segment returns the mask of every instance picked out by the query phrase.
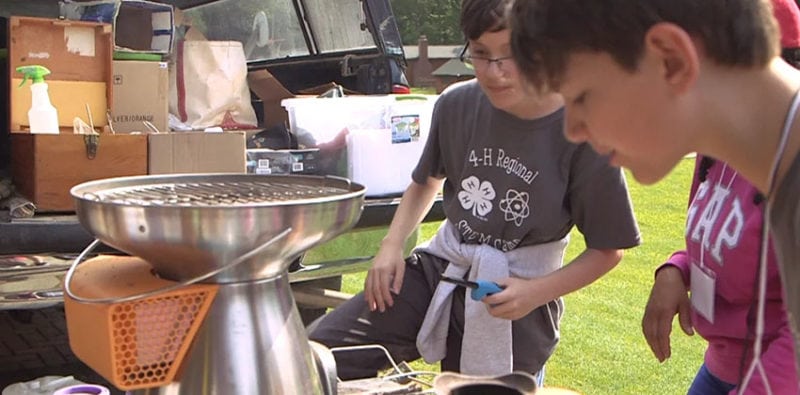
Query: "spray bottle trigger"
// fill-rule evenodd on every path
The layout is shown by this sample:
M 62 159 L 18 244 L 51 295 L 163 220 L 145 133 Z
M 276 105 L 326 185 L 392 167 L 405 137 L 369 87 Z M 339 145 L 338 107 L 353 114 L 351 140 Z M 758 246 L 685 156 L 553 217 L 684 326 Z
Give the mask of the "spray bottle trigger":
M 24 85 L 26 81 L 30 78 L 33 84 L 44 82 L 44 76 L 45 76 L 51 73 L 50 70 L 43 66 L 39 65 L 27 65 L 23 66 L 16 67 L 16 71 L 23 74 L 23 79 L 20 87 Z

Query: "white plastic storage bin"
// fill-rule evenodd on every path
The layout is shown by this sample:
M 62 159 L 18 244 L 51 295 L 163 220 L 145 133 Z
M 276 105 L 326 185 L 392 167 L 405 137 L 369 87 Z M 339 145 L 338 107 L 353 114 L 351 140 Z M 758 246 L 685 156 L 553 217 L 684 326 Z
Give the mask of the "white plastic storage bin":
M 286 108 L 289 118 L 290 131 L 297 139 L 299 149 L 318 149 L 318 174 L 349 177 L 347 143 L 347 134 L 352 130 L 367 128 L 371 129 L 388 127 L 388 117 L 392 97 L 385 95 L 375 96 L 351 96 L 340 98 L 318 98 L 314 97 L 285 99 L 280 102 Z
M 295 134 L 300 148 L 319 148 L 319 161 L 331 165 L 319 167 L 324 174 L 344 176 L 367 187 L 366 197 L 396 196 L 402 193 L 411 181 L 411 172 L 417 163 L 428 136 L 433 108 L 438 95 L 401 95 L 348 96 L 341 98 L 292 98 L 282 100 L 281 104 L 287 110 L 291 132 Z
M 309 148 L 333 141 L 342 135 L 344 129 L 350 130 L 359 129 L 379 129 L 388 127 L 388 114 L 393 100 L 391 96 L 384 95 L 376 96 L 350 96 L 339 98 L 291 98 L 282 100 L 281 105 L 287 110 L 290 129 L 297 137 L 300 148 Z
M 417 163 L 428 138 L 433 107 L 438 95 L 399 95 L 393 96 L 387 115 L 388 127 L 375 129 L 352 129 L 348 136 L 348 174 L 353 181 L 366 186 L 366 196 L 374 197 L 387 196 L 396 196 L 402 194 L 411 181 L 411 174 Z

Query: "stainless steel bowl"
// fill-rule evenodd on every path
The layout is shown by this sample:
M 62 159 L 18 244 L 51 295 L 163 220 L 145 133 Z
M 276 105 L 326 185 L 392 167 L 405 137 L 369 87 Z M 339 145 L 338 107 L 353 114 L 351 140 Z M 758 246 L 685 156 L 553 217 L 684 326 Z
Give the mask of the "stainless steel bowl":
M 236 267 L 223 271 L 212 278 L 213 282 L 232 282 L 271 278 L 284 272 L 292 260 L 301 253 L 350 229 L 358 220 L 362 211 L 365 191 L 364 186 L 336 177 L 235 174 L 180 174 L 112 178 L 79 184 L 71 189 L 80 223 L 99 240 L 126 253 L 140 257 L 150 262 L 161 276 L 178 281 L 200 276 L 219 268 L 266 243 L 289 227 L 291 233 Z

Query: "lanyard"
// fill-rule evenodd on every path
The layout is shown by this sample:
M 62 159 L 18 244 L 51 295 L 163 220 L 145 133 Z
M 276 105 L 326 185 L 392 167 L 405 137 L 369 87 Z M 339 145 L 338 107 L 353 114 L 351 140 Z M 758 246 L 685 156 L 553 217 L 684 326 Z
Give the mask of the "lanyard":
M 763 210 L 763 221 L 761 239 L 761 248 L 759 274 L 758 278 L 759 284 L 756 326 L 756 330 L 753 348 L 753 360 L 739 388 L 739 394 L 743 394 L 749 382 L 757 369 L 767 389 L 767 394 L 773 394 L 766 376 L 765 369 L 761 361 L 762 343 L 764 332 L 764 320 L 766 292 L 767 262 L 769 240 L 770 218 L 772 201 L 771 197 L 775 187 L 775 177 L 785 151 L 790 131 L 800 103 L 800 88 L 794 96 L 783 126 L 779 143 L 769 174 L 767 200 Z

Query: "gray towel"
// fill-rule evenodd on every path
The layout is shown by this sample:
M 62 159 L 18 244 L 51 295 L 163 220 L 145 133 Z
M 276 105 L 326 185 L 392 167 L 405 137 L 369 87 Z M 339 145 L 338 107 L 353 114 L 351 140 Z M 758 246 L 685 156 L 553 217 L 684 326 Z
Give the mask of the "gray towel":
M 418 249 L 445 259 L 451 263 L 445 271 L 444 275 L 461 278 L 468 273 L 468 279 L 473 280 L 477 279 L 495 281 L 509 277 L 530 278 L 537 277 L 553 272 L 561 267 L 569 236 L 553 242 L 532 246 L 521 247 L 505 253 L 492 247 L 481 244 L 461 244 L 455 227 L 445 220 L 434 237 L 425 245 L 420 245 Z M 476 375 L 494 375 L 512 373 L 513 361 L 511 321 L 491 316 L 483 304 L 468 297 L 465 302 L 465 325 L 462 345 L 460 367 L 462 373 Z M 446 343 L 453 292 L 457 285 L 447 282 L 440 282 L 433 296 L 417 338 L 417 348 L 427 364 L 442 360 L 446 354 Z

